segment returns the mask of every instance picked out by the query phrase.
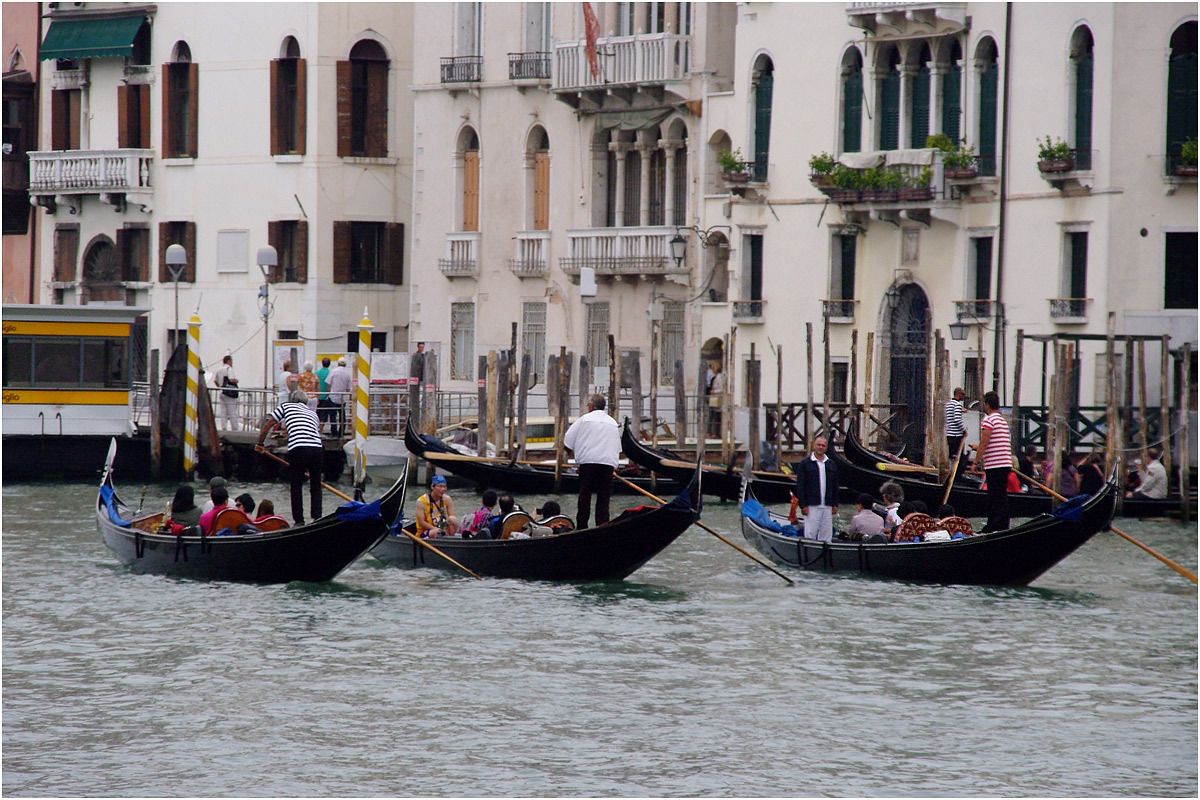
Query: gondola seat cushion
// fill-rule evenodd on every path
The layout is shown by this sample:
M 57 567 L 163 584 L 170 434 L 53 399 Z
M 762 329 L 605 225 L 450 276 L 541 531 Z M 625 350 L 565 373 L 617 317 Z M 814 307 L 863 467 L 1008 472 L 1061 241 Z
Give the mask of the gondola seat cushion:
M 289 525 L 285 518 L 277 515 L 271 515 L 266 517 L 260 518 L 254 522 L 254 526 L 258 528 L 260 531 L 267 532 L 280 530 L 289 527 Z
M 923 540 L 925 533 L 942 528 L 940 523 L 932 518 L 927 514 L 917 512 L 908 515 L 897 529 L 893 541 L 898 542 L 909 542 Z
M 523 511 L 515 510 L 504 516 L 501 527 L 500 539 L 510 539 L 513 533 L 523 530 L 525 526 L 533 521 L 531 515 Z
M 237 533 L 241 525 L 251 525 L 252 521 L 244 512 L 236 508 L 225 508 L 214 517 L 211 529 L 218 535 L 232 535 Z
M 973 535 L 975 532 L 971 523 L 968 519 L 960 516 L 951 516 L 940 519 L 939 524 L 940 528 L 947 531 L 952 535 L 958 533 L 967 536 Z
M 551 516 L 543 520 L 538 521 L 539 524 L 549 527 L 556 533 L 564 533 L 575 529 L 574 521 L 565 515 L 560 514 Z

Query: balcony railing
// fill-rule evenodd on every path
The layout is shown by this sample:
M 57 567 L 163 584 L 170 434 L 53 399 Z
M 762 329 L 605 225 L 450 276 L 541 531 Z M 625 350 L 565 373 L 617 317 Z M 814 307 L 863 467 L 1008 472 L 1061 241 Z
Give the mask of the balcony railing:
M 852 322 L 855 315 L 855 309 L 857 301 L 853 299 L 827 299 L 822 300 L 823 310 L 823 315 L 833 321 L 847 321 Z
M 440 272 L 448 277 L 470 277 L 478 275 L 479 271 L 478 258 L 479 232 L 456 232 L 447 234 L 447 257 L 439 259 L 438 263 Z
M 558 91 L 573 91 L 592 88 L 605 88 L 617 85 L 661 84 L 666 82 L 683 80 L 688 76 L 690 36 L 660 33 L 600 38 L 596 44 L 596 58 L 599 75 L 593 75 L 588 61 L 586 41 L 582 40 L 556 44 L 554 51 L 554 67 L 553 90 Z
M 550 232 L 543 230 L 536 231 L 521 231 L 516 234 L 517 256 L 509 261 L 510 270 L 519 277 L 544 277 L 548 271 L 548 256 Z
M 1049 298 L 1051 319 L 1060 320 L 1081 320 L 1087 318 L 1087 308 L 1091 298 Z
M 522 53 L 509 53 L 509 80 L 545 80 L 551 77 L 551 54 L 547 52 L 524 52 Z
M 567 231 L 570 257 L 558 259 L 560 267 L 566 274 L 577 275 L 584 266 L 594 269 L 597 275 L 618 276 L 684 274 L 689 271 L 685 265 L 676 266 L 672 257 L 669 243 L 675 232 L 673 227 L 638 227 L 634 228 L 603 228 Z
M 963 300 L 955 301 L 956 320 L 988 320 L 994 318 L 996 313 L 996 301 L 989 299 L 976 299 L 972 300 Z
M 464 83 L 477 82 L 481 81 L 482 63 L 482 56 L 456 56 L 454 57 L 442 57 L 440 61 L 441 83 Z
M 735 321 L 742 324 L 762 323 L 764 317 L 766 301 L 759 299 L 752 299 L 750 300 L 737 300 L 733 301 L 732 317 Z
M 30 152 L 30 191 L 34 194 L 79 194 L 121 192 L 133 192 L 150 189 L 151 168 L 154 151 L 149 149 L 120 149 L 116 150 L 66 151 L 46 151 Z

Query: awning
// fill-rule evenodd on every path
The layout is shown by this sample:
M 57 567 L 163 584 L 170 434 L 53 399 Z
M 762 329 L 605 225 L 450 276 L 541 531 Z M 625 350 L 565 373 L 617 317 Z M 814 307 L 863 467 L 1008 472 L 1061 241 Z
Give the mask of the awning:
M 40 60 L 70 60 L 86 58 L 116 58 L 132 56 L 134 38 L 146 18 L 144 14 L 111 18 L 53 19 L 40 49 Z

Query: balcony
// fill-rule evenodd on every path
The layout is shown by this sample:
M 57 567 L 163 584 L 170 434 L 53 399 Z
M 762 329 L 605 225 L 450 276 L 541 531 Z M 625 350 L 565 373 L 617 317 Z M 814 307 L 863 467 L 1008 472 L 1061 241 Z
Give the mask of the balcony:
M 851 299 L 824 299 L 822 303 L 823 316 L 828 319 L 831 324 L 853 324 L 857 300 Z
M 1040 175 L 1056 189 L 1062 190 L 1072 183 L 1077 185 L 1090 184 L 1092 178 L 1093 150 L 1070 149 L 1068 157 L 1060 158 L 1041 159 L 1037 162 Z
M 625 88 L 629 90 L 687 80 L 688 75 L 691 37 L 686 35 L 658 33 L 628 36 L 604 37 L 597 40 L 596 55 L 598 74 L 593 75 L 588 60 L 585 40 L 566 42 L 555 45 L 552 90 L 561 93 L 597 92 L 594 99 L 601 104 L 605 94 L 615 89 Z M 579 98 L 561 97 L 577 107 Z
M 536 231 L 521 231 L 516 233 L 517 251 L 517 257 L 509 260 L 510 270 L 520 278 L 533 278 L 544 277 L 548 272 L 548 255 L 550 236 L 550 232 L 545 230 Z
M 448 278 L 467 277 L 476 277 L 479 273 L 478 255 L 479 249 L 480 233 L 475 231 L 457 232 L 447 234 L 447 257 L 438 260 L 439 271 Z
M 765 309 L 766 301 L 759 299 L 733 301 L 732 317 L 736 324 L 763 324 L 765 320 Z
M 1092 298 L 1049 298 L 1050 315 L 1056 324 L 1079 324 L 1087 322 L 1087 308 Z
M 508 71 L 509 79 L 515 81 L 545 81 L 551 78 L 551 54 L 547 52 L 508 53 L 509 66 Z
M 440 62 L 440 69 L 441 83 L 445 84 L 462 83 L 478 83 L 481 79 L 483 56 L 456 56 L 454 57 L 441 57 Z
M 150 179 L 154 151 L 150 149 L 119 149 L 115 150 L 65 151 L 38 151 L 29 153 L 30 173 L 30 193 L 40 204 L 52 209 L 55 203 L 77 201 L 80 195 L 100 195 L 101 200 L 116 205 L 123 204 L 125 194 L 145 194 L 147 203 L 152 190 Z
M 940 35 L 960 32 L 968 27 L 967 2 L 911 2 L 849 2 L 846 9 L 848 24 L 868 31 L 881 38 L 915 35 Z
M 601 228 L 567 231 L 570 257 L 559 258 L 559 266 L 567 275 L 578 276 L 582 268 L 593 268 L 597 276 L 606 276 L 615 278 L 675 275 L 685 275 L 690 270 L 684 265 L 676 266 L 672 257 L 669 243 L 675 232 L 674 227 L 650 227 Z
M 963 300 L 955 301 L 955 313 L 957 321 L 985 322 L 994 319 L 996 315 L 996 301 L 989 299 L 976 299 L 972 300 Z

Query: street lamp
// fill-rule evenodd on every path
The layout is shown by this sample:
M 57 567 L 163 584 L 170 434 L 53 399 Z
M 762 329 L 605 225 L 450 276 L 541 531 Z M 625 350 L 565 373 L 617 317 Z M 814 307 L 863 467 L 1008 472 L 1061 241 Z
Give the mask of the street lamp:
M 957 341 L 965 341 L 967 337 L 969 325 L 961 320 L 956 321 L 948 326 L 952 340 Z
M 702 230 L 695 226 L 686 227 L 676 226 L 675 236 L 669 242 L 671 254 L 677 268 L 681 266 L 686 255 L 687 243 L 686 238 L 682 236 L 682 231 L 690 231 L 696 234 L 702 247 L 706 248 L 715 243 L 715 232 L 719 230 L 731 231 L 731 227 L 727 225 L 714 225 Z M 727 240 L 727 236 L 722 237 Z
M 270 390 L 271 373 L 269 366 L 269 333 L 268 322 L 271 311 L 271 307 L 269 299 L 269 280 L 271 269 L 277 266 L 278 262 L 277 252 L 273 246 L 267 245 L 258 249 L 256 258 L 256 262 L 263 276 L 264 281 L 259 291 L 260 311 L 264 328 L 264 389 Z M 264 393 L 264 398 L 268 397 Z
M 893 284 L 885 293 L 886 300 L 890 311 L 894 312 L 898 309 L 901 297 L 901 291 Z
M 178 345 L 179 318 L 178 307 L 178 295 L 179 281 L 185 269 L 187 261 L 187 251 L 181 244 L 171 244 L 166 248 L 165 257 L 166 263 L 174 284 L 174 325 L 172 335 L 174 346 Z

